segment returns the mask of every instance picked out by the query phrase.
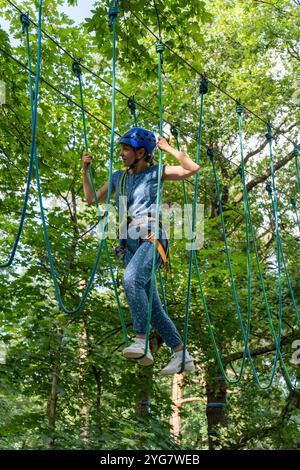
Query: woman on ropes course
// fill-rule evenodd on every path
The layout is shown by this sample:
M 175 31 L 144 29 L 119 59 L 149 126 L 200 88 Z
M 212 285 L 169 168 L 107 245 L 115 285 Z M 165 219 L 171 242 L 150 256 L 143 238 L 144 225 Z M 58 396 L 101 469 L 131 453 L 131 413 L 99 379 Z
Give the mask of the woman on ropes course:
M 120 138 L 121 150 L 121 157 L 126 170 L 119 170 L 113 173 L 112 182 L 112 193 L 116 193 L 116 203 L 122 221 L 122 210 L 126 210 L 125 234 L 121 223 L 120 246 L 125 268 L 123 283 L 126 297 L 132 317 L 134 331 L 136 336 L 132 344 L 123 350 L 123 355 L 127 358 L 134 358 L 139 359 L 139 363 L 144 366 L 152 364 L 154 360 L 148 344 L 146 356 L 144 353 L 145 349 L 147 316 L 154 244 L 153 225 L 157 192 L 158 176 L 158 165 L 153 165 L 153 155 L 156 145 L 155 135 L 150 131 L 137 127 L 128 131 Z M 157 289 L 156 282 L 154 282 L 151 325 L 162 338 L 168 347 L 172 349 L 174 353 L 172 359 L 161 372 L 162 376 L 181 372 L 183 351 L 183 342 L 175 326 L 163 308 Z M 195 174 L 200 168 L 187 154 L 170 146 L 165 138 L 159 136 L 157 145 L 160 149 L 176 158 L 180 165 L 170 165 L 166 163 L 163 167 L 162 180 L 182 180 Z M 92 162 L 92 156 L 87 152 L 82 158 L 83 164 L 82 172 L 84 193 L 87 203 L 91 205 L 95 204 L 91 185 L 87 169 Z M 156 271 L 163 262 L 167 267 L 168 239 L 160 222 L 159 227 L 159 236 L 157 240 L 157 250 Z M 97 198 L 100 203 L 107 199 L 108 181 L 97 192 Z M 195 368 L 193 359 L 186 350 L 185 365 L 185 370 L 192 372 Z M 161 184 L 160 201 L 162 196 L 163 184 Z M 126 204 L 124 209 L 124 195 Z

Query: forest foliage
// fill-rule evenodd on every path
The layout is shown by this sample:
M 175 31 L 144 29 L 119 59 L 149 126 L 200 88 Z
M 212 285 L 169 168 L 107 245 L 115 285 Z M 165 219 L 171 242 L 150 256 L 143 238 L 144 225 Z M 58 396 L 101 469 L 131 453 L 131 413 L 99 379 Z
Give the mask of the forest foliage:
M 0 449 L 298 449 L 300 444 L 299 425 L 299 334 L 288 283 L 282 269 L 282 354 L 295 389 L 288 385 L 280 363 L 272 387 L 262 390 L 257 387 L 248 363 L 242 380 L 235 386 L 216 380 L 220 373 L 210 336 L 195 270 L 192 279 L 188 345 L 198 365 L 197 373 L 185 376 L 182 391 L 186 402 L 180 406 L 181 436 L 175 438 L 169 423 L 172 412 L 172 380 L 158 374 L 171 355 L 165 345 L 158 349 L 153 369 L 141 370 L 138 364 L 125 360 L 121 353 L 124 341 L 108 263 L 104 252 L 90 295 L 81 312 L 74 316 L 64 315 L 59 309 L 50 273 L 40 216 L 34 173 L 27 215 L 15 262 L 12 267 L 0 271 L 0 336 L 3 360 L 0 366 Z M 299 144 L 300 100 L 300 6 L 297 0 L 260 1 L 222 0 L 124 0 L 119 2 L 117 61 L 117 116 L 115 141 L 114 170 L 122 168 L 118 151 L 118 136 L 134 124 L 126 103 L 130 95 L 136 97 L 138 124 L 155 131 L 159 127 L 158 108 L 156 39 L 149 29 L 167 45 L 163 63 L 164 118 L 166 123 L 178 125 L 180 145 L 195 159 L 200 106 L 199 85 L 202 72 L 209 78 L 209 90 L 204 99 L 203 144 L 201 151 L 198 202 L 205 205 L 205 241 L 202 249 L 197 252 L 205 296 L 213 329 L 226 371 L 232 379 L 238 375 L 243 353 L 243 340 L 236 314 L 221 230 L 216 191 L 211 164 L 206 154 L 206 144 L 214 145 L 232 265 L 244 323 L 247 318 L 247 285 L 246 250 L 241 178 L 239 174 L 240 154 L 235 99 L 245 104 L 244 133 L 246 177 L 253 222 L 274 328 L 278 328 L 278 281 L 276 255 L 276 231 L 272 203 L 264 187 L 271 181 L 266 122 L 273 122 L 279 225 L 285 257 L 296 304 L 300 308 L 299 245 L 299 225 L 289 199 L 295 197 L 300 208 L 299 184 L 296 177 L 293 142 Z M 75 309 L 89 279 L 99 246 L 95 208 L 85 205 L 81 179 L 81 158 L 84 148 L 81 109 L 70 101 L 80 103 L 78 82 L 72 71 L 72 58 L 61 50 L 51 37 L 82 64 L 89 148 L 94 157 L 93 168 L 97 188 L 107 180 L 110 147 L 112 35 L 108 22 L 109 1 L 95 1 L 93 9 L 82 24 L 77 25 L 62 12 L 63 1 L 44 0 L 43 28 L 49 36 L 43 35 L 37 142 L 42 189 L 51 246 L 61 295 L 67 308 Z M 8 260 L 17 231 L 23 205 L 31 142 L 31 126 L 25 39 L 17 10 L 7 0 L 0 0 L 1 17 L 10 23 L 9 31 L 0 25 L 0 80 L 6 85 L 6 100 L 0 107 L 0 264 Z M 268 384 L 276 349 L 267 316 L 251 243 L 251 321 L 249 345 L 258 375 L 264 385 Z M 170 315 L 182 334 L 184 325 L 188 262 L 185 240 L 171 240 L 172 279 L 165 275 L 167 304 Z M 108 243 L 129 336 L 133 335 L 130 316 L 121 283 L 122 267 L 113 253 L 113 241 Z M 165 187 L 163 203 L 183 202 L 181 182 L 167 182 Z M 36 22 L 38 2 L 22 1 L 17 6 Z M 31 61 L 35 71 L 37 50 L 37 29 L 30 25 Z M 227 404 L 224 408 L 208 409 L 207 403 L 220 401 Z M 189 201 L 193 196 L 193 178 L 187 186 Z M 163 157 L 170 163 L 176 163 L 169 157 Z

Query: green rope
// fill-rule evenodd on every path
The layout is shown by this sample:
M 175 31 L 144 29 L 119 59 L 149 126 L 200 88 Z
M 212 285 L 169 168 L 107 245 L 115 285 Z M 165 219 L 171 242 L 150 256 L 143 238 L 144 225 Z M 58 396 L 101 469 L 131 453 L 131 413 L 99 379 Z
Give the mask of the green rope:
M 295 198 L 291 198 L 291 200 L 290 201 L 295 213 L 297 225 L 298 227 L 299 233 L 300 235 L 300 222 L 298 214 L 297 202 Z
M 38 192 L 44 235 L 51 273 L 56 293 L 60 308 L 67 314 L 75 314 L 79 312 L 84 304 L 91 287 L 92 283 L 97 271 L 100 260 L 103 244 L 106 240 L 104 239 L 102 233 L 102 238 L 96 261 L 89 281 L 78 306 L 75 310 L 72 311 L 68 310 L 64 307 L 60 293 L 60 289 L 57 281 L 48 235 L 42 198 L 38 165 L 38 159 L 36 154 L 35 156 L 35 161 L 37 184 Z M 115 110 L 115 86 L 116 64 L 116 21 L 113 22 L 114 28 L 113 65 L 114 86 L 113 93 L 113 115 L 112 122 L 113 120 L 112 134 L 114 134 Z M 112 180 L 112 171 L 113 161 L 111 157 L 110 162 L 110 171 L 108 193 L 107 206 L 108 208 L 110 199 Z M 83 112 L 84 132 L 85 146 L 86 150 L 88 149 L 86 128 L 84 110 Z M 123 321 L 122 328 L 126 344 L 128 343 L 125 324 Z M 116 286 L 111 266 L 108 250 L 107 251 L 107 255 L 109 262 L 115 290 L 116 290 Z M 73 70 L 79 72 L 77 63 Z M 81 88 L 82 109 L 83 111 L 83 99 L 82 90 Z M 118 308 L 120 312 L 120 304 L 117 299 Z M 113 148 L 111 148 L 111 155 L 113 155 Z M 97 198 L 95 197 L 95 203 L 97 206 Z M 31 103 L 33 102 L 33 98 L 31 95 Z M 94 188 L 93 192 L 95 196 L 96 193 Z M 30 88 L 30 92 L 32 95 L 32 88 Z M 106 229 L 106 223 L 103 228 Z M 106 214 L 108 212 L 106 208 Z
M 208 326 L 210 335 L 213 345 L 218 363 L 221 371 L 226 381 L 231 384 L 235 384 L 239 382 L 242 377 L 244 367 L 242 365 L 240 373 L 236 380 L 231 380 L 227 375 L 223 366 L 223 365 L 219 349 L 216 342 L 214 332 L 212 327 L 209 313 L 207 307 L 206 300 L 203 289 L 202 281 L 197 258 L 195 250 L 192 250 L 193 258 L 199 285 L 201 297 Z M 203 96 L 207 91 L 207 82 L 204 80 L 202 80 L 200 90 L 200 94 Z M 185 186 L 185 182 L 183 180 L 183 188 L 185 204 L 187 204 L 187 194 Z M 177 145 L 179 149 L 178 137 L 178 133 L 176 128 L 174 128 L 173 131 L 177 141 Z M 198 154 L 197 163 L 200 159 L 200 150 L 198 147 Z M 245 350 L 244 352 L 243 359 L 243 364 L 245 361 Z M 194 200 L 194 204 L 197 197 L 197 191 Z M 201 131 L 201 126 L 199 126 L 199 134 Z M 201 139 L 198 138 L 198 146 Z M 195 213 L 193 219 L 195 221 Z M 185 304 L 188 305 L 188 300 Z
M 252 220 L 247 188 L 245 178 L 244 157 L 243 134 L 243 120 L 242 116 L 244 107 L 239 101 L 237 105 L 238 122 L 240 141 L 241 167 L 241 175 L 243 186 L 243 190 L 244 210 L 246 210 L 245 219 L 249 224 L 255 256 L 261 286 L 269 323 L 271 327 L 272 333 L 276 348 L 271 376 L 268 385 L 262 388 L 270 388 L 276 375 L 276 368 L 279 356 L 282 367 L 289 384 L 293 387 L 287 370 L 284 363 L 281 353 L 280 348 L 282 328 L 282 312 L 279 308 L 278 319 L 278 338 L 276 335 L 271 314 L 270 311 L 267 296 L 258 253 L 254 230 Z
M 222 360 L 219 348 L 216 341 L 213 327 L 211 323 L 210 315 L 208 309 L 204 292 L 202 280 L 200 271 L 198 261 L 195 250 L 193 252 L 193 260 L 199 286 L 200 294 L 208 328 L 210 336 L 213 346 L 215 354 L 222 376 L 226 382 L 232 385 L 237 384 L 241 380 L 244 368 L 242 367 L 237 379 L 230 379 L 225 370 Z M 178 136 L 178 132 L 176 126 L 173 125 L 172 132 L 177 142 L 177 148 L 180 148 Z M 184 203 L 187 204 L 188 202 L 185 182 L 183 179 L 182 184 L 183 185 Z M 188 220 L 188 221 L 190 225 L 190 221 Z M 243 356 L 245 356 L 245 351 Z
M 194 249 L 190 247 L 189 259 L 188 278 L 187 293 L 186 298 L 184 330 L 183 341 L 183 356 L 182 361 L 181 374 L 185 369 L 186 353 L 188 333 L 189 310 L 190 304 L 191 283 L 192 275 L 193 258 L 195 253 Z M 197 149 L 196 164 L 200 165 L 200 161 L 202 138 L 203 107 L 204 101 L 204 94 L 206 94 L 208 90 L 208 84 L 207 79 L 203 76 L 201 81 L 200 88 L 200 109 L 198 130 Z M 199 173 L 197 172 L 195 177 L 194 194 L 192 212 L 192 219 L 191 226 L 189 222 L 189 227 L 191 227 L 190 235 L 190 239 L 193 240 L 195 237 L 194 233 L 195 229 L 196 217 L 196 211 L 198 191 L 198 187 Z M 187 194 L 185 184 L 183 186 L 185 207 L 187 208 Z M 193 246 L 194 242 L 195 241 L 191 241 Z
M 273 142 L 272 131 L 270 124 L 268 126 L 268 131 L 266 134 L 267 139 L 269 143 L 270 157 L 270 168 L 272 180 L 272 188 L 267 189 L 270 196 L 272 200 L 272 204 L 275 223 L 275 227 L 277 252 L 278 274 L 279 282 L 279 306 L 282 301 L 282 288 L 281 265 L 281 258 L 283 264 L 285 276 L 287 280 L 288 285 L 293 307 L 295 313 L 296 319 L 298 326 L 300 326 L 300 319 L 298 309 L 296 304 L 292 286 L 285 260 L 282 244 L 279 226 L 278 211 L 278 205 L 276 187 L 275 173 L 273 156 L 272 143 Z
M 179 135 L 176 122 L 171 127 L 171 132 L 173 136 L 174 136 L 176 141 L 177 149 L 180 150 Z M 185 180 L 182 180 L 182 186 L 184 198 L 184 203 L 187 204 L 188 204 L 187 194 Z M 172 290 L 173 294 L 175 291 L 175 287 L 173 281 L 173 277 L 171 274 L 170 278 L 171 278 Z M 170 273 L 171 271 L 171 264 L 169 261 L 170 267 Z M 169 257 L 170 259 L 170 255 L 169 253 Z
M 32 76 L 31 73 L 31 54 L 30 50 L 29 31 L 30 21 L 28 15 L 23 14 L 19 17 L 22 23 L 22 30 L 23 34 L 25 31 L 26 35 L 26 42 L 28 61 L 28 72 L 29 90 L 33 90 Z M 33 101 L 34 101 L 32 92 L 29 92 L 30 99 L 30 103 L 31 115 L 32 117 L 33 109 Z
M 191 253 L 193 256 L 193 250 L 190 251 L 189 261 L 188 288 L 186 299 L 186 305 L 185 310 L 186 312 L 184 326 L 184 338 L 183 349 L 182 364 L 181 368 L 180 373 L 184 372 L 185 369 L 186 357 L 187 340 L 188 332 L 189 307 L 190 303 L 190 291 L 191 283 L 192 267 L 190 263 Z M 172 127 L 171 131 L 176 140 L 177 145 L 177 149 L 180 150 L 180 147 L 178 135 L 178 131 L 175 123 Z M 182 186 L 183 190 L 184 202 L 185 207 L 187 207 L 188 203 L 187 193 L 185 181 L 182 179 Z M 190 239 L 192 239 L 192 232 L 193 234 L 192 225 L 189 219 L 189 214 L 187 214 L 188 224 L 190 228 Z M 201 128 L 202 126 L 202 115 L 203 109 L 200 113 L 201 118 Z M 203 108 L 203 101 L 201 94 L 201 108 Z M 194 195 L 194 200 L 195 202 L 197 195 L 196 190 L 196 197 Z M 195 177 L 198 178 L 198 172 Z M 194 211 L 191 212 L 194 214 Z M 200 130 L 200 124 L 199 127 Z
M 298 159 L 299 155 L 299 149 L 296 145 L 294 148 L 293 154 L 295 158 L 296 180 L 297 178 L 297 191 L 300 196 L 300 176 Z M 300 235 L 300 222 L 299 218 L 298 213 L 297 203 L 295 198 L 292 198 L 291 201 L 290 201 L 295 213 L 297 225 L 298 227 L 299 233 Z
M 213 344 L 221 371 L 225 378 L 230 383 L 237 383 L 241 376 L 236 381 L 229 380 L 225 373 L 218 348 L 216 343 L 211 325 L 203 290 L 200 272 L 196 255 L 195 250 L 192 250 L 192 258 L 193 256 L 199 283 L 201 296 L 208 325 Z M 156 217 L 155 236 L 152 270 L 150 294 L 148 313 L 146 344 L 145 355 L 147 352 L 147 345 L 149 337 L 152 305 L 153 293 L 153 273 L 155 276 L 156 244 L 158 236 L 158 217 Z M 244 197 L 244 203 L 246 206 L 249 218 L 249 226 L 246 222 L 246 232 L 250 228 L 252 238 L 255 248 L 255 252 L 262 286 L 264 286 L 262 274 L 260 267 L 251 217 L 250 208 L 247 193 Z M 162 88 L 161 75 L 162 53 L 164 49 L 162 42 L 157 44 L 157 51 L 159 54 L 159 90 L 160 112 L 160 133 L 162 134 L 163 130 L 162 111 Z M 157 211 L 159 211 L 160 201 L 160 185 L 162 173 L 162 151 L 160 151 L 159 172 L 157 198 Z M 274 339 L 276 343 L 276 355 L 278 350 L 280 359 L 284 365 L 280 350 L 280 341 L 277 340 L 269 308 L 267 307 L 268 316 L 272 324 L 272 331 Z M 115 2 L 115 7 L 110 10 L 110 24 L 114 26 L 114 46 L 115 44 L 115 21 L 116 16 L 117 2 Z M 279 231 L 278 236 L 280 246 L 276 253 L 279 254 L 279 265 L 280 263 L 280 254 L 282 257 L 285 270 L 289 283 L 281 242 Z M 277 202 L 276 193 L 275 197 L 272 201 L 275 217 L 276 227 L 278 227 Z M 271 158 L 271 172 L 273 180 L 273 187 L 267 189 L 270 195 L 272 195 L 272 189 L 275 188 L 274 167 L 272 173 L 272 148 L 270 144 Z M 115 110 L 114 106 L 115 96 L 115 85 L 113 91 L 113 125 L 115 120 Z M 85 146 L 87 151 L 87 139 L 85 121 L 83 118 L 84 125 L 85 141 Z M 266 306 L 268 305 L 265 288 L 263 287 L 263 293 Z M 111 153 L 113 153 L 113 144 L 114 124 L 112 127 L 112 138 Z M 33 97 L 32 86 L 30 94 L 31 109 L 32 109 Z M 110 199 L 111 184 L 109 184 L 109 191 L 107 205 Z M 242 168 L 243 186 L 245 186 L 245 176 Z M 269 143 L 273 139 L 269 131 L 268 136 Z M 185 200 L 187 200 L 186 189 L 184 185 L 184 192 Z M 193 213 L 192 230 L 195 222 L 195 218 Z M 107 252 L 109 264 L 111 269 L 111 263 L 109 257 L 109 253 Z M 37 180 L 38 178 L 38 166 L 36 161 Z M 95 196 L 95 203 L 98 209 L 98 202 Z M 248 309 L 249 311 L 249 295 L 248 293 Z M 298 184 L 299 182 L 299 175 L 297 172 Z M 111 270 L 112 278 L 114 279 L 113 273 Z M 115 79 L 115 68 L 114 70 L 114 81 Z M 249 234 L 245 236 L 249 239 Z M 249 265 L 247 257 L 247 267 Z M 240 125 L 243 122 L 241 118 Z M 249 282 L 248 284 L 248 291 L 249 293 Z M 82 109 L 84 109 L 83 102 Z M 105 241 L 106 250 L 107 245 Z M 200 152 L 199 159 L 200 161 Z M 111 171 L 110 178 L 111 180 Z
M 36 122 L 37 112 L 34 106 L 33 99 L 32 78 L 30 70 L 31 60 L 30 56 L 29 41 L 29 30 L 30 21 L 28 15 L 22 14 L 21 13 L 20 20 L 22 23 L 22 33 L 26 32 L 27 51 L 28 59 L 29 94 L 30 98 L 31 122 L 32 131 L 30 157 L 29 166 L 27 174 L 26 188 L 25 192 L 23 205 L 22 212 L 17 232 L 9 258 L 5 263 L 0 263 L 0 269 L 5 269 L 12 265 L 15 258 L 23 228 L 26 216 L 31 184 L 34 162 L 34 153 L 36 150 Z M 37 80 L 39 80 L 40 70 L 40 57 L 38 57 Z
M 288 271 L 286 263 L 282 245 L 281 237 L 279 231 L 276 235 L 277 244 L 278 248 L 279 256 L 278 254 L 276 255 L 281 257 L 284 270 L 285 277 L 286 277 L 292 302 L 293 308 L 296 316 L 296 320 L 299 327 L 300 325 L 300 321 L 299 314 L 294 295 L 293 289 Z M 273 190 L 272 186 L 271 188 L 271 192 L 268 187 L 269 186 L 271 185 L 267 185 L 267 189 L 272 200 L 272 204 L 274 216 L 275 219 L 276 217 L 276 213 L 278 209 L 277 208 L 274 197 L 272 196 Z
M 147 325 L 146 332 L 146 341 L 145 350 L 144 354 L 146 355 L 148 350 L 148 344 L 150 333 L 152 308 L 153 300 L 154 284 L 156 267 L 157 242 L 159 235 L 159 221 L 161 201 L 160 195 L 161 181 L 162 176 L 163 166 L 162 162 L 163 154 L 162 150 L 160 150 L 158 174 L 157 192 L 156 201 L 155 226 L 154 237 L 153 252 L 152 267 L 150 289 L 148 305 Z M 164 134 L 163 133 L 163 112 L 162 89 L 162 56 L 165 46 L 160 40 L 156 46 L 156 50 L 158 54 L 158 97 L 159 101 L 160 129 L 160 135 Z
M 168 316 L 169 316 L 169 314 L 167 304 L 166 298 L 164 285 L 164 281 L 162 277 L 161 269 L 159 268 L 158 272 L 159 276 L 161 290 L 163 302 L 164 308 Z
M 247 315 L 247 319 L 246 334 L 244 327 L 236 288 L 233 273 L 232 266 L 229 249 L 228 245 L 223 212 L 221 196 L 217 174 L 213 149 L 209 147 L 207 152 L 210 158 L 212 165 L 214 177 L 218 200 L 220 218 L 221 222 L 223 236 L 226 256 L 227 263 L 229 271 L 230 281 L 234 299 L 235 307 L 239 323 L 242 333 L 244 344 L 243 361 L 242 359 L 241 373 L 242 375 L 245 364 L 246 352 L 248 357 L 253 374 L 256 380 L 258 380 L 256 374 L 248 346 L 250 327 L 251 312 L 248 308 Z M 249 250 L 249 235 L 247 235 L 246 238 L 248 242 L 248 246 L 247 250 Z M 248 225 L 245 219 L 246 233 L 248 230 Z M 248 272 L 248 276 L 250 276 L 250 272 Z
M 159 278 L 160 286 L 162 294 L 163 302 L 166 313 L 169 315 L 167 305 L 166 296 L 165 291 L 166 293 L 166 286 L 161 273 L 161 269 L 160 266 L 158 270 L 159 272 Z M 138 123 L 136 111 L 136 106 L 135 102 L 134 97 L 132 97 L 128 99 L 128 106 L 133 117 L 135 127 L 138 127 Z M 126 185 L 127 173 L 125 170 L 120 180 L 120 190 L 119 192 L 120 196 L 126 196 Z
M 114 273 L 110 256 L 107 243 L 105 236 L 106 227 L 103 226 L 102 217 L 100 210 L 92 172 L 91 165 L 88 166 L 89 177 L 97 211 L 98 221 L 101 228 L 102 240 L 104 236 L 104 245 L 107 259 L 111 275 L 113 286 L 115 296 L 123 334 L 126 345 L 128 345 L 128 338 L 126 326 L 118 293 L 117 285 Z M 82 71 L 79 62 L 74 62 L 72 67 L 73 71 L 78 78 L 80 94 L 80 98 L 82 114 L 83 131 L 84 135 L 85 150 L 88 154 L 88 142 L 86 122 L 84 102 L 83 93 L 82 78 Z M 108 209 L 105 210 L 108 212 Z M 113 113 L 115 112 L 113 109 Z
M 299 165 L 298 160 L 299 154 L 299 150 L 297 146 L 296 145 L 293 152 L 295 159 L 296 176 L 297 178 L 297 188 L 299 195 L 300 193 L 300 180 Z

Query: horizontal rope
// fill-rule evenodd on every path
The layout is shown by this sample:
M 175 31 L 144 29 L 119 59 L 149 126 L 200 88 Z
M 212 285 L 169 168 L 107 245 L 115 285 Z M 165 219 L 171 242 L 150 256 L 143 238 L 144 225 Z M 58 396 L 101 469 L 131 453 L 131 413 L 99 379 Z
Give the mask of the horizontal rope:
M 54 90 L 70 102 L 81 109 L 81 106 L 69 97 L 59 90 L 53 85 L 45 79 L 41 77 L 41 80 L 45 82 L 48 86 Z M 67 51 L 55 40 L 47 33 L 43 31 L 45 35 L 66 53 L 72 60 L 76 60 L 74 56 Z M 0 48 L 4 53 L 21 66 L 28 71 L 28 68 L 4 49 Z M 85 110 L 88 115 L 92 117 L 98 122 L 105 126 L 107 129 L 111 130 L 109 125 L 104 122 L 95 116 L 87 110 Z M 250 171 L 249 170 L 245 170 L 245 173 L 255 178 L 259 178 L 261 176 Z M 233 162 L 225 157 L 223 157 L 229 164 L 239 168 L 239 164 Z M 80 65 L 95 76 L 103 80 L 100 76 L 96 74 L 82 64 Z M 158 117 L 158 115 L 154 113 L 147 108 L 140 104 L 137 104 L 142 108 L 150 112 L 156 117 Z M 290 200 L 290 195 L 279 189 L 277 192 L 284 195 Z M 6 0 L 21 13 L 23 12 L 10 0 Z M 115 89 L 124 96 L 129 99 L 129 97 L 118 89 Z M 37 27 L 36 23 L 31 20 L 29 21 Z M 184 131 L 183 135 L 191 136 Z M 208 147 L 204 144 L 200 144 L 205 148 Z M 164 122 L 170 125 L 168 121 L 164 120 Z M 188 180 L 190 184 L 194 185 L 194 183 Z M 30 71 L 31 73 L 35 75 L 34 71 Z M 105 81 L 110 87 L 112 85 Z M 116 131 L 115 134 L 121 136 Z M 200 73 L 198 70 L 197 72 L 199 75 Z M 248 108 L 244 107 L 246 109 L 249 111 Z M 182 130 L 178 127 L 179 131 Z M 192 139 L 196 140 L 193 136 Z M 152 34 L 156 37 L 154 33 Z M 167 49 L 169 47 L 166 45 Z M 231 97 L 233 100 L 235 98 Z
M 172 49 L 168 44 L 164 43 L 165 47 L 173 54 L 179 59 L 186 64 L 189 68 L 195 72 L 201 77 L 203 76 L 203 72 L 201 72 L 193 66 L 185 59 Z M 216 84 L 210 79 L 206 77 L 209 83 L 210 83 L 217 89 L 228 97 L 236 103 L 237 99 L 233 97 L 233 96 Z M 152 36 L 158 40 L 162 40 L 136 15 L 132 10 L 131 13 L 148 31 Z M 270 123 L 269 121 L 263 118 L 247 107 L 245 106 L 243 107 L 251 114 L 262 122 L 266 124 L 266 125 Z M 283 134 L 282 134 L 288 141 L 294 145 L 298 145 L 296 143 L 287 137 Z M 281 133 L 279 128 L 278 130 L 272 123 L 272 127 L 276 130 Z
M 208 404 L 207 402 L 207 407 L 210 408 L 222 408 L 226 407 L 226 403 L 222 402 L 209 402 Z
M 78 60 L 69 52 L 55 39 L 49 35 L 46 31 L 42 30 L 43 34 L 51 40 L 59 48 L 74 61 Z M 87 67 L 81 63 L 81 67 L 90 73 L 95 77 L 99 79 L 112 88 L 112 85 L 100 76 Z M 167 45 L 164 46 L 168 49 L 182 60 L 190 67 L 199 75 L 201 76 L 204 75 L 192 66 L 183 58 L 174 51 Z M 136 101 L 136 104 L 141 108 L 153 115 L 154 117 L 159 118 L 159 115 L 143 105 L 142 103 Z M 185 131 L 182 132 L 181 128 L 177 126 L 181 134 L 185 135 L 190 137 L 197 142 L 197 139 L 193 136 Z M 11 0 L 7 0 L 8 3 L 16 9 L 19 13 L 23 13 L 21 9 L 16 6 Z M 152 30 L 149 29 L 134 13 L 134 15 L 151 33 L 156 39 L 159 39 Z M 116 88 L 116 91 L 128 99 L 130 99 L 130 97 L 122 91 Z M 245 170 L 246 173 L 256 178 L 260 176 L 248 170 Z M 239 168 L 239 165 L 224 157 L 225 160 L 232 165 L 232 164 Z M 219 88 L 224 93 L 228 95 L 234 102 L 238 101 L 226 92 Z M 29 18 L 29 21 L 36 27 L 38 26 L 34 21 Z M 174 124 L 165 119 L 164 118 L 164 123 L 171 125 Z M 252 112 L 246 107 L 243 108 L 254 115 L 256 114 Z M 277 129 L 273 126 L 275 130 L 279 131 L 283 137 L 288 138 Z M 208 80 L 213 86 L 217 87 L 209 78 Z M 283 194 L 287 194 L 279 190 L 278 193 Z M 268 121 L 263 120 L 264 124 Z M 258 115 L 257 117 L 262 120 Z M 293 141 L 292 144 L 296 145 Z M 203 146 L 206 144 L 202 144 Z

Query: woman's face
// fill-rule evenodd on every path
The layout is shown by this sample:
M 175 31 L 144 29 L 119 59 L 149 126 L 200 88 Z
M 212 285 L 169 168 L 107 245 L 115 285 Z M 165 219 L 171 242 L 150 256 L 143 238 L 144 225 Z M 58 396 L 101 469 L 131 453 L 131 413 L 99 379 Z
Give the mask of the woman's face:
M 144 149 L 135 150 L 134 148 L 129 145 L 125 144 L 121 144 L 121 151 L 120 155 L 122 159 L 124 166 L 128 166 L 129 167 L 134 163 L 136 158 L 141 158 L 141 157 L 144 153 Z

